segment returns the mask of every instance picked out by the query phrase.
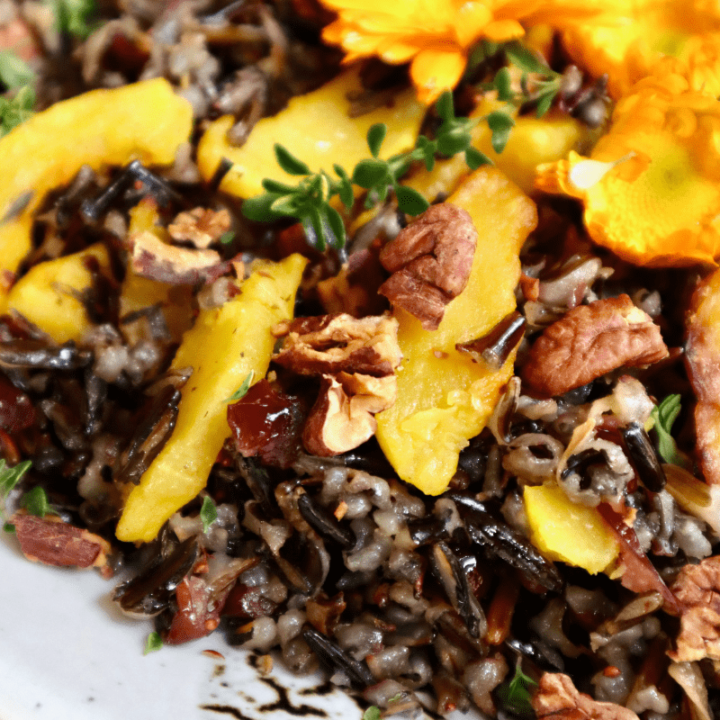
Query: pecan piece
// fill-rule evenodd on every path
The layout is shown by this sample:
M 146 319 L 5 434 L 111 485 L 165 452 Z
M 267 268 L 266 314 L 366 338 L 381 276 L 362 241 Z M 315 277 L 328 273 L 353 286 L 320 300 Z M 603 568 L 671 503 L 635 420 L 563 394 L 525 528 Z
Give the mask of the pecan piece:
M 540 680 L 538 690 L 531 700 L 532 706 L 536 713 L 538 720 L 549 718 L 556 720 L 639 720 L 638 716 L 632 711 L 614 703 L 595 701 L 588 695 L 577 690 L 569 676 L 559 673 L 545 673 Z
M 708 657 L 716 661 L 720 659 L 720 556 L 706 558 L 697 565 L 686 565 L 680 572 L 676 581 L 672 587 L 673 592 L 681 604 L 681 628 L 676 643 L 676 650 L 667 653 L 675 662 L 692 662 Z
M 697 450 L 703 472 L 708 484 L 720 484 L 720 445 L 718 441 L 720 434 L 720 373 L 718 369 L 720 360 L 720 271 L 716 271 L 700 283 L 691 300 L 692 311 L 688 321 L 688 332 L 685 359 L 690 381 L 697 397 L 697 404 L 695 410 L 695 422 L 697 441 Z
M 358 372 L 375 376 L 392 374 L 402 357 L 397 341 L 398 321 L 388 316 L 371 316 L 358 319 L 346 314 L 301 318 L 274 328 L 276 336 L 287 334 L 282 350 L 272 358 L 277 363 L 297 373 L 305 375 L 335 374 L 342 371 L 351 373 Z
M 231 219 L 228 210 L 224 209 L 217 211 L 198 207 L 189 211 L 179 213 L 174 220 L 168 227 L 169 234 L 174 241 L 190 241 L 196 248 L 205 249 L 212 243 L 220 239 L 222 235 L 230 229 Z
M 132 269 L 139 275 L 159 281 L 177 285 L 194 285 L 199 283 L 206 284 L 212 282 L 224 274 L 229 269 L 229 264 L 221 261 L 220 255 L 212 250 L 192 250 L 166 244 L 148 230 L 131 236 L 132 250 Z
M 55 566 L 86 568 L 91 567 L 107 568 L 107 555 L 110 551 L 110 544 L 99 536 L 64 522 L 59 517 L 51 515 L 42 518 L 21 512 L 14 514 L 10 521 L 15 527 L 17 537 L 24 555 L 29 560 Z
M 669 354 L 658 327 L 644 311 L 636 307 L 628 296 L 623 294 L 615 298 L 599 300 L 585 306 L 576 307 L 546 329 L 531 349 L 528 361 L 523 369 L 523 379 L 536 393 L 548 396 L 559 396 L 570 390 L 584 385 L 608 372 L 623 367 L 646 366 L 663 359 Z
M 470 276 L 477 240 L 477 232 L 468 213 L 464 210 L 447 203 L 432 206 L 404 229 L 381 250 L 380 260 L 384 268 L 393 275 L 379 287 L 379 293 L 387 297 L 394 306 L 402 308 L 419 319 L 425 330 L 436 330 L 442 319 L 446 305 L 463 291 Z
M 371 316 L 358 319 L 346 314 L 317 317 L 300 318 L 275 328 L 276 335 L 287 335 L 283 348 L 273 359 L 279 364 L 299 374 L 321 376 L 322 381 L 320 394 L 310 413 L 303 432 L 303 443 L 308 451 L 319 456 L 333 456 L 354 448 L 367 440 L 375 433 L 377 426 L 374 414 L 388 408 L 395 402 L 397 391 L 395 370 L 402 358 L 397 339 L 398 321 L 388 316 Z
M 303 434 L 303 442 L 307 450 L 314 455 L 325 457 L 336 455 L 357 447 L 374 435 L 377 425 L 374 414 L 391 407 L 395 402 L 397 391 L 396 378 L 394 374 L 378 378 L 358 373 L 352 374 L 342 372 L 336 377 L 324 375 L 320 394 L 309 415 Z

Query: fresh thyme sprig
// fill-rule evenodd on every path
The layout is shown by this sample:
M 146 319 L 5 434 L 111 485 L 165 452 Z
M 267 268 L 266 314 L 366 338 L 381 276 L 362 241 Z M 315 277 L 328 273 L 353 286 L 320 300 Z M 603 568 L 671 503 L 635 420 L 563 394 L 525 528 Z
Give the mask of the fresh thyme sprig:
M 16 93 L 14 97 L 10 98 L 0 96 L 0 138 L 7 134 L 16 127 L 33 115 L 33 109 L 35 102 L 35 92 L 31 86 L 27 85 L 20 88 Z
M 383 159 L 378 156 L 387 133 L 387 126 L 381 123 L 373 125 L 368 132 L 366 140 L 372 157 L 359 161 L 350 173 L 338 164 L 333 165 L 334 176 L 323 170 L 314 174 L 308 166 L 280 144 L 275 144 L 275 153 L 278 164 L 288 174 L 303 177 L 295 186 L 268 179 L 263 180 L 264 194 L 248 199 L 243 204 L 243 214 L 251 220 L 266 222 L 285 217 L 294 217 L 302 223 L 309 244 L 321 251 L 328 246 L 339 250 L 346 243 L 346 232 L 341 215 L 329 202 L 335 195 L 349 209 L 355 201 L 353 184 L 367 191 L 365 204 L 368 208 L 385 200 L 392 188 L 400 210 L 410 215 L 418 215 L 430 206 L 426 199 L 414 189 L 399 184 L 399 180 L 414 162 L 421 161 L 429 171 L 434 167 L 436 155 L 452 156 L 463 152 L 468 165 L 472 170 L 492 161 L 472 146 L 471 130 L 480 120 L 456 117 L 451 93 L 446 91 L 437 102 L 436 111 L 442 121 L 433 140 L 421 134 L 411 151 Z
M 445 92 L 437 101 L 436 112 L 441 121 L 433 139 L 420 135 L 411 151 L 383 159 L 378 156 L 388 130 L 385 124 L 375 124 L 368 130 L 367 141 L 371 157 L 358 162 L 351 173 L 338 164 L 333 165 L 334 176 L 324 170 L 313 174 L 308 165 L 279 143 L 274 146 L 276 161 L 287 174 L 303 178 L 294 186 L 266 178 L 262 183 L 265 193 L 244 201 L 243 214 L 251 220 L 267 222 L 286 217 L 296 218 L 302 225 L 309 244 L 322 252 L 328 246 L 341 250 L 347 239 L 342 216 L 329 202 L 336 195 L 349 210 L 355 202 L 354 185 L 366 191 L 366 209 L 385 201 L 390 191 L 394 192 L 400 210 L 409 215 L 419 215 L 430 206 L 426 199 L 414 189 L 400 184 L 400 180 L 414 162 L 423 162 L 428 171 L 432 171 L 437 155 L 449 157 L 462 153 L 468 166 L 473 170 L 492 161 L 472 145 L 472 129 L 481 122 L 488 122 L 493 150 L 499 154 L 504 150 L 515 122 L 511 114 L 516 108 L 529 103 L 535 103 L 538 118 L 547 112 L 561 88 L 562 75 L 553 71 L 520 43 L 508 43 L 503 48 L 508 61 L 523 71 L 520 93 L 513 90 L 511 70 L 506 66 L 497 72 L 492 82 L 482 87 L 497 90 L 499 100 L 506 102 L 505 107 L 478 118 L 456 117 L 451 92 Z
M 498 688 L 498 695 L 506 709 L 517 715 L 526 716 L 533 714 L 533 709 L 531 703 L 531 687 L 537 685 L 533 679 L 522 672 L 521 665 L 521 659 L 518 658 L 514 676 L 510 681 L 503 684 Z

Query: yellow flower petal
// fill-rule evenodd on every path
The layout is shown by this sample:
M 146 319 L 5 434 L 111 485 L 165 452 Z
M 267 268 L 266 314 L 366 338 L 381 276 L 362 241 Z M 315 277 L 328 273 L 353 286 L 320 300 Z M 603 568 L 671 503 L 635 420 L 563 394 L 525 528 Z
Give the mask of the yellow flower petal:
M 416 87 L 420 101 L 428 104 L 433 102 L 446 90 L 451 89 L 457 84 L 466 66 L 466 56 L 461 52 L 452 48 L 444 49 L 426 49 L 418 54 L 412 62 L 410 71 L 412 80 Z
M 418 97 L 428 103 L 444 90 L 452 89 L 461 77 L 471 46 L 482 38 L 500 42 L 520 37 L 525 33 L 524 27 L 542 18 L 550 27 L 563 27 L 569 22 L 609 12 L 616 14 L 615 5 L 629 0 L 504 0 L 331 0 L 319 0 L 325 7 L 338 13 L 338 19 L 325 28 L 322 35 L 326 42 L 341 46 L 347 54 L 345 62 L 375 55 L 392 65 L 412 61 L 411 76 L 417 85 Z M 437 60 L 438 67 L 431 66 Z

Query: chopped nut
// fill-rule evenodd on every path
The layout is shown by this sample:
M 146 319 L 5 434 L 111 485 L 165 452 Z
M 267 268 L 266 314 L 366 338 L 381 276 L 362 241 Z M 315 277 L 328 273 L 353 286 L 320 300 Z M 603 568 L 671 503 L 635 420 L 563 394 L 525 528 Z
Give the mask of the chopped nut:
M 131 237 L 132 249 L 132 269 L 139 275 L 163 282 L 178 285 L 194 285 L 200 283 L 206 284 L 212 282 L 224 274 L 228 268 L 228 263 L 222 262 L 219 254 L 212 250 L 190 250 L 166 244 L 151 232 L 145 231 Z
M 374 414 L 388 408 L 395 402 L 397 391 L 396 378 L 394 374 L 378 378 L 369 375 L 341 373 L 336 378 L 330 375 L 324 375 L 320 396 L 311 411 L 303 433 L 303 442 L 307 450 L 312 454 L 324 457 L 336 455 L 357 447 L 374 435 L 377 425 Z
M 676 644 L 676 650 L 667 653 L 675 662 L 692 662 L 708 657 L 714 660 L 720 660 L 720 555 L 703 560 L 697 565 L 687 565 L 683 567 L 672 589 L 681 605 L 681 627 Z
M 668 350 L 662 339 L 659 328 L 645 312 L 635 306 L 626 294 L 615 298 L 599 300 L 588 305 L 576 307 L 546 329 L 531 349 L 528 361 L 523 370 L 523 379 L 535 392 L 548 396 L 556 396 L 586 384 L 608 372 L 624 366 L 630 367 L 650 365 L 668 356 Z
M 168 226 L 168 230 L 172 239 L 176 241 L 187 241 L 192 243 L 196 248 L 205 249 L 212 243 L 220 239 L 222 235 L 231 228 L 231 220 L 229 212 L 225 209 L 218 211 L 198 207 L 188 212 L 182 212 L 177 215 L 173 223 Z
M 685 359 L 689 377 L 697 398 L 697 404 L 695 410 L 696 447 L 702 469 L 708 484 L 720 484 L 720 445 L 717 440 L 720 435 L 720 373 L 718 369 L 720 362 L 720 305 L 717 300 L 720 296 L 720 272 L 716 271 L 700 283 L 691 300 L 692 311 L 688 319 L 688 330 Z
M 373 415 L 391 406 L 395 401 L 397 393 L 397 380 L 394 372 L 402 358 L 397 339 L 398 321 L 388 316 L 370 316 L 358 319 L 346 314 L 301 318 L 276 326 L 273 331 L 278 336 L 286 335 L 283 348 L 272 360 L 298 374 L 322 376 L 321 392 L 310 413 L 303 432 L 303 443 L 309 452 L 321 456 L 331 456 L 353 449 L 370 438 L 376 432 L 377 424 Z
M 447 203 L 434 205 L 405 228 L 383 248 L 380 254 L 381 264 L 393 275 L 379 288 L 379 293 L 387 297 L 394 306 L 402 308 L 419 319 L 425 330 L 436 330 L 443 316 L 445 306 L 463 291 L 469 278 L 477 241 L 477 233 L 468 212 Z
M 570 677 L 560 673 L 545 673 L 540 680 L 538 690 L 533 697 L 531 702 L 539 720 L 550 718 L 554 720 L 639 720 L 638 716 L 632 711 L 614 703 L 594 701 L 589 695 L 579 692 L 575 687 Z
M 92 567 L 107 568 L 107 555 L 110 551 L 110 544 L 101 537 L 85 530 L 66 523 L 56 516 L 50 515 L 42 518 L 20 512 L 15 514 L 10 521 L 14 526 L 23 553 L 28 560 L 55 566 L 85 568 Z
M 398 366 L 402 357 L 397 341 L 398 321 L 388 316 L 371 316 L 359 319 L 346 314 L 297 319 L 274 329 L 276 334 L 287 334 L 282 350 L 272 359 L 277 363 L 297 373 L 305 375 L 335 374 L 342 371 L 351 373 L 358 372 L 376 376 L 389 375 Z

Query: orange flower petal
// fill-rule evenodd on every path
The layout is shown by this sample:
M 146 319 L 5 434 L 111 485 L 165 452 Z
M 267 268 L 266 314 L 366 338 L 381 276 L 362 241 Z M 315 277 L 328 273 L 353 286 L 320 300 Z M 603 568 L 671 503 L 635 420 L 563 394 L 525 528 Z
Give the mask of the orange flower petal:
M 720 255 L 720 103 L 700 93 L 685 89 L 673 97 L 667 90 L 660 92 L 655 86 L 656 78 L 649 78 L 636 85 L 634 93 L 617 105 L 610 131 L 597 143 L 590 160 L 571 153 L 568 160 L 540 167 L 536 184 L 539 189 L 580 198 L 584 205 L 584 221 L 589 234 L 594 241 L 609 248 L 623 259 L 640 265 L 680 267 L 698 263 L 713 263 Z M 616 166 L 606 165 L 628 154 L 633 156 Z
M 450 90 L 455 87 L 465 69 L 467 58 L 459 49 L 447 48 L 425 49 L 417 55 L 411 65 L 410 74 L 418 92 L 418 99 L 422 102 L 428 104 L 433 102 L 446 90 Z
M 488 24 L 483 30 L 482 36 L 490 40 L 496 42 L 503 42 L 521 37 L 523 36 L 525 32 L 523 27 L 517 21 L 511 20 L 498 20 Z

